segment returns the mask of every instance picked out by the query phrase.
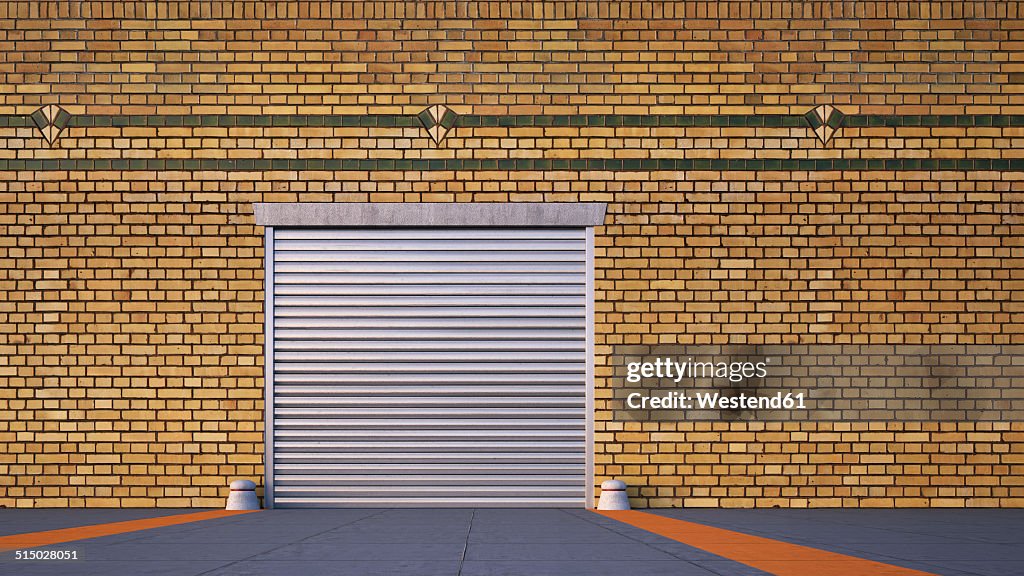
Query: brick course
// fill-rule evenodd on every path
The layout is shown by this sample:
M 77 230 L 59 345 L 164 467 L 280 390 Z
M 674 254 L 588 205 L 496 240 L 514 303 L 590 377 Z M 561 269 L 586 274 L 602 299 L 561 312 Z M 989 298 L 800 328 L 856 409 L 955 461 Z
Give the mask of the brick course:
M 1021 422 L 995 422 L 631 422 L 612 416 L 613 350 L 619 345 L 1024 345 L 1024 182 L 1023 21 L 1019 2 L 1 2 L 0 18 L 0 506 L 220 506 L 229 478 L 262 476 L 263 230 L 252 223 L 252 202 L 608 201 L 608 222 L 597 230 L 597 482 L 614 475 L 630 482 L 634 506 L 1021 506 L 1024 502 Z M 449 106 L 461 118 L 440 142 L 434 141 L 415 116 L 435 103 Z M 834 105 L 847 115 L 832 138 L 822 143 L 802 116 L 818 105 Z M 71 118 L 51 144 L 29 116 L 49 103 L 61 106 Z

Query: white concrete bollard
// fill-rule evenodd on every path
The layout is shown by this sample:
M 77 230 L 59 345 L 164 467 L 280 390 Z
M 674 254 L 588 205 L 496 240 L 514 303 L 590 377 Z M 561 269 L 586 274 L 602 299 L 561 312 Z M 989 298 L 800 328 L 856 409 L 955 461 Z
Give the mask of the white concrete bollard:
M 260 503 L 255 491 L 256 484 L 248 480 L 235 480 L 230 485 L 230 492 L 227 501 L 226 510 L 260 510 Z
M 618 480 L 609 480 L 602 483 L 600 497 L 598 505 L 598 510 L 630 510 L 630 506 L 626 490 L 626 486 L 625 482 Z

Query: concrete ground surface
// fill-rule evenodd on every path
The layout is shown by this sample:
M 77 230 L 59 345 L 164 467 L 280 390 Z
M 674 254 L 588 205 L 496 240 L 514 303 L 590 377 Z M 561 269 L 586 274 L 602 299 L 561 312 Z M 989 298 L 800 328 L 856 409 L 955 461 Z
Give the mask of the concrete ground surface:
M 585 510 L 485 509 L 427 509 L 343 510 L 272 510 L 51 545 L 40 549 L 77 551 L 79 560 L 49 561 L 17 561 L 13 550 L 0 553 L 0 575 L 90 575 L 258 576 L 266 575 L 453 576 L 654 576 L 754 576 L 768 573 Z M 1024 576 L 1024 510 L 689 510 L 652 510 L 653 513 L 945 576 Z M 189 512 L 194 510 L 44 510 L 0 509 L 0 536 Z

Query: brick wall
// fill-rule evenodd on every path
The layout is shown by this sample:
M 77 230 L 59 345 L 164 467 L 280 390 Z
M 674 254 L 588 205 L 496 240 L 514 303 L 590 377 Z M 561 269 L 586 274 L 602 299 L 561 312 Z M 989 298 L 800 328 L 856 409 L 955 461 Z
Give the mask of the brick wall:
M 620 345 L 1024 345 L 1024 152 L 1024 22 L 1019 2 L 381 2 L 3 2 L 0 9 L 0 506 L 219 506 L 228 478 L 262 475 L 262 229 L 253 225 L 252 202 L 608 201 L 607 225 L 597 230 L 597 482 L 614 475 L 629 480 L 635 505 L 792 506 L 1018 506 L 1024 503 L 1024 424 L 1017 421 L 724 422 L 626 421 L 613 417 L 614 349 Z

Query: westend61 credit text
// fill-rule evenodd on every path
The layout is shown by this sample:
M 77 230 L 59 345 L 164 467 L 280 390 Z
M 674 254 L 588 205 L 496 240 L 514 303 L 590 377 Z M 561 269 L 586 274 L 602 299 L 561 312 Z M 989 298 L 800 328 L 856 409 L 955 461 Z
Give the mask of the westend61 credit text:
M 646 393 L 634 392 L 627 395 L 626 404 L 629 409 L 676 410 L 700 409 L 707 410 L 806 410 L 806 393 L 778 392 L 771 394 L 753 394 L 731 391 L 727 393 L 708 391 L 687 392 L 659 390 Z M 695 380 L 725 381 L 732 385 L 742 383 L 747 380 L 765 378 L 768 374 L 768 360 L 757 362 L 734 362 L 696 361 L 692 358 L 681 360 L 669 358 L 658 358 L 653 361 L 627 363 L 627 383 L 639 383 L 645 379 L 666 380 L 679 385 L 684 379 Z

